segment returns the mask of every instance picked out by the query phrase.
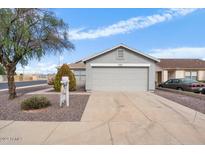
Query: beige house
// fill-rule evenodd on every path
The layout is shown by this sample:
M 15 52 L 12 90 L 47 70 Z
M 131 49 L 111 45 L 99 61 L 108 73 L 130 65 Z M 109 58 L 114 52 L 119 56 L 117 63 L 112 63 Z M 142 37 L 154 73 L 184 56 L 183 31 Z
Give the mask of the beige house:
M 205 61 L 198 59 L 160 59 L 160 61 L 157 65 L 156 70 L 156 83 L 158 84 L 162 82 L 169 80 L 167 79 L 178 78 L 188 78 L 195 79 L 200 81 L 205 80 Z

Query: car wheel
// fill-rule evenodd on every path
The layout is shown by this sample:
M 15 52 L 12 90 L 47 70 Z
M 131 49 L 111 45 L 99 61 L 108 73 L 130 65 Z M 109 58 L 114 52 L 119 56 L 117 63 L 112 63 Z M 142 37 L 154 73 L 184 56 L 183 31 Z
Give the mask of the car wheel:
M 177 90 L 183 91 L 183 88 L 179 87 L 178 86 Z

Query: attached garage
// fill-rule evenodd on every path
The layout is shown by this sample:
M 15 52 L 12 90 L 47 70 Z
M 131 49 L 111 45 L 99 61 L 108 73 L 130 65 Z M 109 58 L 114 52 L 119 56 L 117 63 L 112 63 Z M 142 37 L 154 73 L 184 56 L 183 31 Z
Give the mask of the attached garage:
M 121 45 L 105 51 L 101 53 L 84 60 L 84 62 L 86 65 L 86 90 L 89 91 L 146 91 L 155 89 L 155 66 L 158 60 L 150 56 L 129 48 L 123 45 Z
M 124 67 L 94 67 L 92 70 L 92 75 L 93 73 L 92 80 L 92 90 L 97 91 L 121 91 L 147 91 L 148 89 L 148 68 Z

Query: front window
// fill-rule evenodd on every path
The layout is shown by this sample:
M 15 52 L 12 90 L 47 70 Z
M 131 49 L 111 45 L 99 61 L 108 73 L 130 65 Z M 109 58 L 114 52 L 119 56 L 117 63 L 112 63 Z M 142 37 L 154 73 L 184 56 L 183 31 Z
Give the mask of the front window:
M 173 83 L 173 80 L 171 79 L 167 81 L 166 80 L 165 84 L 169 84 Z
M 197 83 L 198 81 L 194 79 L 189 79 L 185 78 L 187 79 L 182 79 L 182 82 L 185 83 Z
M 186 71 L 185 73 L 185 77 L 186 79 L 190 79 L 197 80 L 197 72 L 195 71 Z
M 72 72 L 75 74 L 73 75 L 78 76 L 85 76 L 85 71 L 83 70 L 76 70 Z
M 174 83 L 178 84 L 178 83 L 182 82 L 178 79 L 174 79 L 173 82 Z

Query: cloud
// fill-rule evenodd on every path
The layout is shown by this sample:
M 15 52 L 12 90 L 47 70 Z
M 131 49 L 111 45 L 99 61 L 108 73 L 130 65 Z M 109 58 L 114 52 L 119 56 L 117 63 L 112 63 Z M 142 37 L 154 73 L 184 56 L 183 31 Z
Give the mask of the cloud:
M 69 33 L 70 35 L 70 39 L 73 40 L 93 39 L 99 38 L 102 37 L 106 37 L 118 34 L 123 34 L 128 33 L 135 30 L 140 29 L 146 28 L 153 25 L 167 21 L 168 21 L 174 18 L 174 17 L 185 16 L 197 10 L 198 9 L 167 9 L 162 12 L 163 13 L 156 14 L 149 16 L 143 16 L 135 17 L 125 20 L 120 21 L 114 24 L 103 27 L 102 27 L 95 29 L 84 29 L 86 28 L 71 29 Z
M 152 56 L 159 58 L 195 58 L 204 59 L 205 61 L 205 47 L 180 47 L 178 48 L 172 48 L 156 49 L 151 49 L 149 54 Z

